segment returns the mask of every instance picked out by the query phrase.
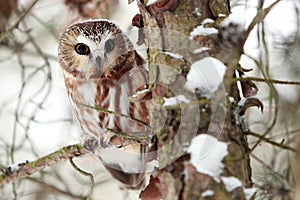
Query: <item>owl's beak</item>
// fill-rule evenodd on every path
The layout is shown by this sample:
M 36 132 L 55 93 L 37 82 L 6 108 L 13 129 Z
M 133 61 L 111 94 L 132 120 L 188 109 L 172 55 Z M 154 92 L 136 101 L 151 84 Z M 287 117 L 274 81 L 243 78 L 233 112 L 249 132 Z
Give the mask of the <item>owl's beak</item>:
M 95 60 L 96 62 L 96 67 L 98 71 L 99 74 L 101 71 L 101 66 L 100 62 L 101 64 L 101 60 L 100 56 L 97 56 Z

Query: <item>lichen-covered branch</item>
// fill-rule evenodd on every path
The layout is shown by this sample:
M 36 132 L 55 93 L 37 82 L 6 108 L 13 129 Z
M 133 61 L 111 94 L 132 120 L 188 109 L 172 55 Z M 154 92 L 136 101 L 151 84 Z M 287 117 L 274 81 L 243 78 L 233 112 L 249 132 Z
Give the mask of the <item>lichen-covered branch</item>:
M 43 169 L 44 168 L 48 166 L 51 166 L 61 161 L 69 160 L 69 159 L 82 156 L 91 152 L 86 149 L 80 144 L 75 144 L 77 145 L 71 145 L 63 148 L 55 152 L 40 158 L 34 161 L 16 164 L 18 165 L 14 167 L 9 167 L 5 169 L 2 169 L 2 174 L 0 174 L 0 186 L 3 186 L 5 184 L 10 183 L 19 179 L 23 178 Z

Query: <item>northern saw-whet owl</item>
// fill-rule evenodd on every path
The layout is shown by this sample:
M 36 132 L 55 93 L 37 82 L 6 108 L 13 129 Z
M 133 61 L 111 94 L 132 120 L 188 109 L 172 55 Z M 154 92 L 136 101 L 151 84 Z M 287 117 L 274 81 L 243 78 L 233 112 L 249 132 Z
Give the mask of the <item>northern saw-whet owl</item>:
M 95 154 L 99 157 L 112 176 L 120 181 L 130 188 L 138 188 L 143 185 L 146 159 L 146 155 L 148 150 L 148 145 L 135 142 L 129 142 L 122 139 L 117 133 L 127 133 L 132 135 L 142 133 L 147 131 L 149 122 L 149 109 L 147 105 L 147 101 L 130 101 L 130 97 L 142 88 L 146 87 L 148 76 L 147 72 L 143 66 L 145 62 L 139 54 L 134 50 L 134 46 L 126 35 L 113 23 L 106 20 L 89 20 L 70 25 L 64 33 L 60 36 L 58 51 L 59 61 L 64 73 L 65 82 L 69 98 L 78 123 L 81 128 L 81 133 L 84 143 L 88 146 L 88 142 L 91 139 L 97 140 L 100 147 L 94 150 Z

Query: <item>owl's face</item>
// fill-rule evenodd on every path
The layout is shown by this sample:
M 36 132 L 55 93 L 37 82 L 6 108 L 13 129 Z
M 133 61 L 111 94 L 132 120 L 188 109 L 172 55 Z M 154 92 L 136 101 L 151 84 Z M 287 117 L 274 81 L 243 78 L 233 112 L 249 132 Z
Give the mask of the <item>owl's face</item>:
M 116 68 L 125 59 L 127 53 L 133 50 L 133 46 L 129 39 L 122 32 L 116 25 L 108 21 L 100 20 L 90 20 L 71 25 L 71 26 L 64 32 L 59 40 L 58 55 L 61 66 L 71 75 L 77 78 L 84 79 L 90 79 L 104 77 L 108 78 Z

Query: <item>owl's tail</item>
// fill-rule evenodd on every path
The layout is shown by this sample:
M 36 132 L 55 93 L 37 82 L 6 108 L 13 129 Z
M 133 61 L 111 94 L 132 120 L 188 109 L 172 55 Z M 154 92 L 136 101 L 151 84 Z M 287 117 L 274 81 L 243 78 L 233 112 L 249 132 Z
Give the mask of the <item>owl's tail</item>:
M 142 144 L 131 144 L 126 146 L 123 150 L 122 148 L 113 147 L 109 149 L 100 150 L 98 154 L 103 163 L 103 164 L 113 177 L 125 185 L 129 189 L 141 189 L 145 187 L 145 182 L 146 176 L 145 176 L 147 157 L 148 145 Z
M 121 170 L 120 168 L 118 169 L 117 170 L 118 166 L 116 165 L 112 167 L 111 165 L 106 165 L 104 164 L 105 167 L 110 173 L 113 177 L 125 185 L 126 188 L 131 189 L 137 190 L 142 189 L 145 187 L 145 174 L 144 172 L 140 173 L 127 173 Z

